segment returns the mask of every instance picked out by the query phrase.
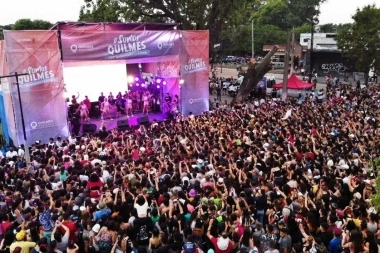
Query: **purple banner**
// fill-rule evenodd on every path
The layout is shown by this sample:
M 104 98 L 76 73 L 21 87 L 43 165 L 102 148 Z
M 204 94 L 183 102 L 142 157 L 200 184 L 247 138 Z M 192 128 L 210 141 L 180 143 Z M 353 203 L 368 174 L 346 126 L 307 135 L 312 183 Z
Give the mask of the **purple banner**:
M 74 31 L 62 30 L 61 34 L 62 52 L 64 61 L 80 61 L 103 60 L 115 60 L 126 59 L 145 58 L 179 54 L 181 45 L 180 40 L 180 32 L 175 30 L 173 31 Z

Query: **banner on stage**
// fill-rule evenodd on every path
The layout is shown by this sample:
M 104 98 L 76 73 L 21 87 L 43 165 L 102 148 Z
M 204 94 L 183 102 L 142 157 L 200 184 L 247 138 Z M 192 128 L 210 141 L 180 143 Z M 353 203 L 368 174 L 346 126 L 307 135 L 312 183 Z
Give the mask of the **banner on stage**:
M 181 78 L 185 81 L 181 86 L 182 113 L 187 116 L 191 111 L 194 115 L 199 115 L 209 110 L 209 31 L 182 31 L 182 52 L 180 57 L 181 71 Z
M 68 135 L 67 119 L 66 118 L 67 110 L 65 106 L 64 95 L 64 87 L 62 69 L 60 58 L 60 52 L 58 44 L 58 37 L 56 31 L 5 31 L 4 34 L 6 42 L 6 54 L 8 62 L 9 72 L 23 74 L 18 79 L 20 87 L 21 98 L 25 123 L 25 127 L 29 144 L 37 140 L 42 140 L 47 141 L 49 137 L 64 136 Z M 13 78 L 7 92 L 12 98 L 15 117 L 15 125 L 10 131 L 10 135 L 15 144 L 19 143 L 23 143 L 23 135 L 21 119 L 21 113 L 19 105 L 19 98 L 15 84 L 17 79 Z
M 61 40 L 63 59 L 70 61 L 106 60 L 134 59 L 174 55 L 180 54 L 180 31 L 93 31 L 75 31 L 63 30 L 61 33 Z

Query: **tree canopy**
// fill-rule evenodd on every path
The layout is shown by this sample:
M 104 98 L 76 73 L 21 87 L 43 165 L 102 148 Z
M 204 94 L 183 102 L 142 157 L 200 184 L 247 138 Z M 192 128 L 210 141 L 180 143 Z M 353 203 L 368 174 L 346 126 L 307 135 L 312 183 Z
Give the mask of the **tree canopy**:
M 207 1 L 201 0 L 148 0 L 83 0 L 85 4 L 81 7 L 79 20 L 89 22 L 115 22 L 119 21 L 128 22 L 151 22 L 178 23 L 181 29 L 188 30 L 195 29 L 199 30 L 206 29 L 210 29 L 210 45 L 224 41 L 223 45 L 227 45 L 226 49 L 230 52 L 251 52 L 251 22 L 254 21 L 257 32 L 257 43 L 255 43 L 255 51 L 261 52 L 263 44 L 269 44 L 277 38 L 281 39 L 276 43 L 280 43 L 286 35 L 286 29 L 293 27 L 305 27 L 304 24 L 309 24 L 313 18 L 319 14 L 318 6 L 326 0 L 270 0 L 266 1 L 256 0 L 211 0 Z M 264 35 L 265 31 L 275 31 L 274 37 Z M 244 43 L 230 43 L 237 40 Z M 240 44 L 235 46 L 231 44 Z
M 355 66 L 357 70 L 362 71 L 367 75 L 371 68 L 380 69 L 380 8 L 377 8 L 373 5 L 369 5 L 357 10 L 356 14 L 353 17 L 354 23 L 350 26 L 346 26 L 339 30 L 337 38 L 338 46 L 343 52 L 346 57 L 355 61 Z
M 3 32 L 3 30 L 47 30 L 49 29 L 54 25 L 50 23 L 50 22 L 42 20 L 21 19 L 20 19 L 15 22 L 15 24 L 11 24 L 2 26 L 0 26 L 0 40 L 4 39 Z

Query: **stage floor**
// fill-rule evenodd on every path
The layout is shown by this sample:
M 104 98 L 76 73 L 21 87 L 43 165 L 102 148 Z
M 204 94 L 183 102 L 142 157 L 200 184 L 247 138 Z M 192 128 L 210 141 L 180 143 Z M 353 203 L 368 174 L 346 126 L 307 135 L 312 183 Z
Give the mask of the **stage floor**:
M 148 116 L 149 120 L 149 124 L 150 123 L 154 120 L 158 121 L 159 122 L 165 121 L 167 118 L 167 113 L 153 113 L 145 114 L 140 113 L 136 114 L 132 115 L 134 116 L 120 115 L 119 117 L 113 118 L 113 120 L 107 118 L 103 120 L 103 126 L 105 126 L 107 130 L 117 129 L 117 122 L 123 120 L 127 120 L 130 126 L 134 127 L 135 126 L 139 126 L 137 118 L 145 116 Z M 89 122 L 84 123 L 87 124 L 95 124 L 97 128 L 97 133 L 100 129 L 100 127 L 102 120 L 100 119 L 95 119 L 91 118 Z

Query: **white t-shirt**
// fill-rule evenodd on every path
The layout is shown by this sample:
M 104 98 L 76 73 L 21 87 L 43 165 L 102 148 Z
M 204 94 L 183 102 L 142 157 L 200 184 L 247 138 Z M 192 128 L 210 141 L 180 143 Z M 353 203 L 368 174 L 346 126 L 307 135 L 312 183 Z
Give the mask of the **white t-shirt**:
M 18 148 L 18 156 L 20 157 L 24 157 L 25 151 L 24 150 L 20 148 L 19 150 Z
M 6 153 L 6 157 L 9 158 L 11 158 L 15 156 L 18 156 L 18 153 L 15 151 L 11 151 L 13 152 L 9 151 Z
M 136 208 L 138 216 L 139 217 L 143 217 L 147 215 L 147 211 L 149 207 L 147 201 L 145 201 L 145 202 L 142 206 L 136 203 L 134 206 L 134 208 Z

